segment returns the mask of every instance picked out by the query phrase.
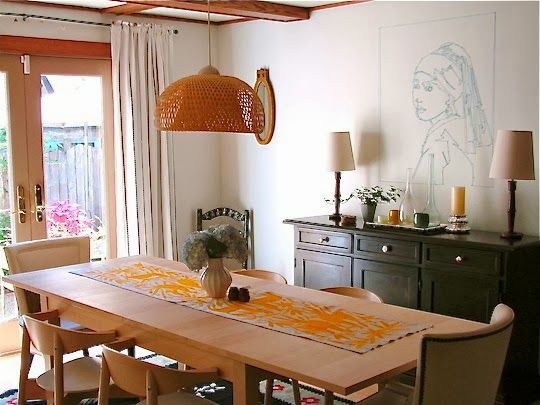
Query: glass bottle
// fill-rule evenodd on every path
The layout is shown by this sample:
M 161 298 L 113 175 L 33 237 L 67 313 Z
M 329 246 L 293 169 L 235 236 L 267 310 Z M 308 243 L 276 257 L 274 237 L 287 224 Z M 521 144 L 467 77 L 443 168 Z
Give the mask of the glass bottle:
M 441 217 L 439 212 L 436 206 L 435 199 L 435 175 L 434 158 L 434 154 L 428 154 L 428 164 L 429 172 L 428 185 L 427 202 L 423 212 L 429 214 L 429 226 L 439 226 Z
M 406 186 L 404 195 L 399 208 L 400 212 L 400 220 L 401 224 L 408 225 L 412 225 L 415 211 L 414 204 L 414 195 L 412 191 L 411 181 L 412 173 L 412 168 L 406 168 Z

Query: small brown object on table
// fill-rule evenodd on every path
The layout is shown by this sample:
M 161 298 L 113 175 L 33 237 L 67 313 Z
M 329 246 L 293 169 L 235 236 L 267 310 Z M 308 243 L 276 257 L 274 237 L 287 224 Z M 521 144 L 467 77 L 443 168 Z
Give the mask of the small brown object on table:
M 228 300 L 231 301 L 235 301 L 239 300 L 239 292 L 238 287 L 230 287 L 228 293 Z
M 241 288 L 240 287 L 239 292 L 238 300 L 242 302 L 248 302 L 250 301 L 250 297 L 249 290 L 246 288 Z

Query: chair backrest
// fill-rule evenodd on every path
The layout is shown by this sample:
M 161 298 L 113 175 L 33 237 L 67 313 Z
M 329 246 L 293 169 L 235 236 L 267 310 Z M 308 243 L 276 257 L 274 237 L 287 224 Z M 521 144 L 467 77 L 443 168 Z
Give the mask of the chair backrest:
M 171 393 L 181 390 L 189 390 L 196 384 L 218 380 L 217 368 L 185 371 L 167 368 L 139 360 L 116 351 L 104 345 L 102 355 L 102 367 L 99 394 L 99 404 L 106 404 L 108 399 L 108 391 L 111 379 L 116 386 L 125 391 L 140 397 L 147 397 L 147 405 L 157 404 L 157 396 Z
M 287 284 L 285 277 L 278 273 L 264 270 L 249 269 L 235 272 L 234 274 L 236 274 L 267 280 L 283 284 Z
M 28 334 L 30 340 L 36 349 L 43 354 L 53 356 L 60 350 L 62 354 L 66 354 L 97 345 L 113 341 L 116 337 L 115 331 L 99 332 L 86 332 L 63 328 L 47 321 L 38 319 L 39 315 L 44 313 L 39 314 L 31 314 L 23 315 L 24 325 L 25 330 Z
M 13 274 L 21 273 L 75 264 L 85 263 L 90 261 L 90 238 L 86 237 L 75 237 L 39 240 L 16 243 L 9 245 L 4 248 L 9 270 Z M 39 296 L 34 293 L 22 290 L 16 287 L 15 292 L 20 314 L 25 314 L 41 311 Z
M 248 249 L 251 253 L 250 232 L 250 210 L 245 210 L 242 212 L 226 207 L 218 207 L 220 208 L 215 208 L 203 213 L 202 209 L 197 209 L 197 231 L 203 231 L 203 221 L 210 221 L 219 217 L 228 217 L 241 223 L 242 225 L 242 233 L 248 245 Z M 248 260 L 246 259 L 242 264 L 242 268 L 247 268 Z
M 324 288 L 320 290 L 323 291 L 346 296 L 367 300 L 372 302 L 383 303 L 383 300 L 379 296 L 372 292 L 368 290 L 356 287 L 331 287 L 329 288 Z
M 428 405 L 435 404 L 494 404 L 505 360 L 512 329 L 514 314 L 510 307 L 500 303 L 495 309 L 489 325 L 473 332 L 449 334 L 425 334 L 421 342 L 421 351 L 417 367 L 417 373 L 414 397 L 414 404 Z

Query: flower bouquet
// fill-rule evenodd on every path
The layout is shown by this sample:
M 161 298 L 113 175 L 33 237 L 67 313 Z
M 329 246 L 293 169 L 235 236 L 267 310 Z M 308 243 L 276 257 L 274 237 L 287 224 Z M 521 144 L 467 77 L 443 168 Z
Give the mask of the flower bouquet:
M 202 231 L 196 231 L 189 234 L 182 245 L 181 254 L 183 262 L 192 270 L 197 271 L 202 270 L 200 276 L 201 285 L 206 291 L 209 297 L 216 298 L 224 298 L 232 281 L 232 278 L 227 270 L 223 265 L 223 258 L 232 258 L 242 262 L 247 258 L 248 253 L 247 242 L 241 234 L 239 230 L 230 225 L 221 225 Z

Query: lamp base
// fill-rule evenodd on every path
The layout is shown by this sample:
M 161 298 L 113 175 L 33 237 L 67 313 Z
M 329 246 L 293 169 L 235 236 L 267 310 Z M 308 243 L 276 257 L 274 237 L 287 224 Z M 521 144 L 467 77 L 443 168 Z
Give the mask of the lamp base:
M 504 232 L 499 236 L 502 238 L 512 240 L 521 240 L 523 236 L 523 234 L 522 233 L 514 232 Z

